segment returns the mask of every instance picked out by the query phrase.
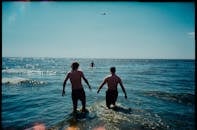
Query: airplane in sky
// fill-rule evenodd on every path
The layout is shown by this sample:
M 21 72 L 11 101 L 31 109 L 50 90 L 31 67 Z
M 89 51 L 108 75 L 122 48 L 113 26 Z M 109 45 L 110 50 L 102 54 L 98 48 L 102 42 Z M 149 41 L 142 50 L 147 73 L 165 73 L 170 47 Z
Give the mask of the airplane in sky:
M 106 15 L 105 11 L 104 13 L 101 13 L 101 15 Z

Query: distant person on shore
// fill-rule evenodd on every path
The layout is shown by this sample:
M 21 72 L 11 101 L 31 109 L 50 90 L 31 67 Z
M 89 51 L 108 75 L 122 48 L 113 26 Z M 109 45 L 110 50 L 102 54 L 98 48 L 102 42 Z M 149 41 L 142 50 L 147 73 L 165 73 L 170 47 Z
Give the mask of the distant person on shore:
M 68 73 L 63 83 L 62 97 L 63 96 L 65 95 L 65 88 L 67 80 L 70 79 L 72 90 L 72 95 L 73 109 L 73 113 L 76 113 L 77 111 L 77 104 L 78 100 L 81 100 L 82 104 L 82 112 L 86 112 L 87 111 L 86 108 L 86 97 L 85 92 L 82 85 L 81 79 L 83 78 L 84 82 L 85 81 L 91 91 L 91 86 L 90 86 L 88 81 L 85 77 L 82 71 L 78 70 L 79 64 L 78 62 L 73 62 L 71 66 L 72 70 L 69 72 Z
M 127 95 L 125 89 L 121 80 L 120 77 L 115 74 L 116 69 L 115 67 L 111 67 L 110 69 L 111 73 L 111 75 L 107 76 L 101 84 L 99 88 L 98 89 L 97 93 L 99 93 L 100 89 L 107 83 L 108 87 L 108 90 L 106 92 L 106 105 L 109 109 L 110 107 L 110 105 L 113 104 L 115 106 L 116 101 L 118 96 L 118 92 L 117 87 L 119 83 L 125 95 L 125 99 L 127 99 Z
M 92 68 L 95 66 L 94 62 L 92 61 L 90 65 Z

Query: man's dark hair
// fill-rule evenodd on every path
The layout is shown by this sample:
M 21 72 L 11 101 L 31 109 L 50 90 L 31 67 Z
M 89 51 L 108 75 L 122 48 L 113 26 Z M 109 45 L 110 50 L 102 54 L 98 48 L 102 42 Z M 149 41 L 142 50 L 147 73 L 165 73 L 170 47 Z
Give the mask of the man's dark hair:
M 112 73 L 115 73 L 116 69 L 115 67 L 111 67 L 110 70 Z
M 77 62 L 73 62 L 71 66 L 72 68 L 72 70 L 77 70 L 79 66 L 79 63 Z

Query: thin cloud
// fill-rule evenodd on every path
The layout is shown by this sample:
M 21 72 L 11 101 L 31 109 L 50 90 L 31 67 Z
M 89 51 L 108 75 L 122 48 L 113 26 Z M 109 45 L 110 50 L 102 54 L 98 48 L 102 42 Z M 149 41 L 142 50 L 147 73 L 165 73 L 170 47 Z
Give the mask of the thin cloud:
M 13 13 L 13 14 L 9 16 L 8 21 L 10 25 L 12 23 L 15 22 L 17 14 L 16 16 L 16 13 Z
M 30 3 L 29 2 L 25 2 L 21 4 L 19 8 L 20 12 L 23 13 L 25 12 L 30 5 Z
M 25 4 L 22 4 L 19 9 L 21 12 L 24 12 L 26 8 Z
M 25 2 L 19 5 L 18 3 L 14 3 L 15 6 L 18 6 L 18 10 L 14 10 L 16 11 L 12 13 L 8 18 L 8 22 L 9 24 L 13 24 L 16 20 L 19 15 L 20 17 L 20 13 L 22 15 L 24 15 L 25 11 L 26 13 L 27 8 L 29 5 L 29 3 Z
M 42 2 L 41 0 L 40 5 L 45 6 L 51 5 L 51 2 L 43 1 Z
M 24 3 L 20 5 L 19 10 L 19 15 L 25 15 L 25 14 L 27 11 L 30 5 L 30 3 L 26 2 L 24 2 Z
M 195 32 L 188 32 L 187 34 L 190 38 L 194 38 L 195 36 Z

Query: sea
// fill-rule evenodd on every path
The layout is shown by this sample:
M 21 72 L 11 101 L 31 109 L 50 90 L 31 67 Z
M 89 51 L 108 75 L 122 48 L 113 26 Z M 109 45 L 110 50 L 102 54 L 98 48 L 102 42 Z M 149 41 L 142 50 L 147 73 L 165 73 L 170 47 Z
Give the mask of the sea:
M 113 130 L 195 130 L 195 60 L 163 59 L 110 59 L 88 58 L 63 58 L 33 57 L 29 58 L 21 57 L 2 57 L 2 83 L 1 92 L 2 96 L 1 105 L 1 128 L 7 130 L 39 130 Z M 89 112 L 83 116 L 74 117 L 72 113 L 73 109 L 71 95 L 71 85 L 69 80 L 65 88 L 65 96 L 62 95 L 63 82 L 67 73 L 71 70 L 71 65 L 75 60 L 80 64 L 79 69 L 83 71 L 93 90 L 90 90 L 83 80 L 82 81 L 86 96 L 86 105 Z M 121 78 L 127 93 L 128 98 L 126 100 L 119 84 L 118 89 L 118 98 L 116 103 L 117 107 L 113 109 L 107 109 L 105 101 L 107 86 L 105 84 L 97 95 L 97 89 L 105 77 L 110 74 L 110 67 L 116 67 L 116 74 Z M 79 112 L 82 106 L 80 101 L 77 102 Z M 95 67 L 90 67 L 91 61 L 94 61 Z

